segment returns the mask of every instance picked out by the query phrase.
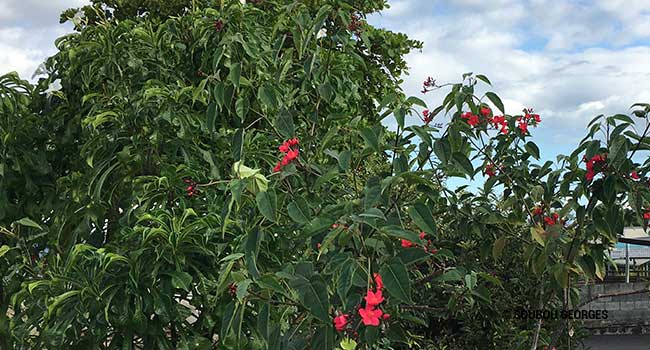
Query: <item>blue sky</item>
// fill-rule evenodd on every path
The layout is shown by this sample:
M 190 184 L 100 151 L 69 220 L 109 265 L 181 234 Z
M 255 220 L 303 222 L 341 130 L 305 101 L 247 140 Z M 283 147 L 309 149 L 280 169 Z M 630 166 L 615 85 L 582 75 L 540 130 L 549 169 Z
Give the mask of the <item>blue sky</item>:
M 421 84 L 426 76 L 432 76 L 440 82 L 455 82 L 466 72 L 483 73 L 491 79 L 494 91 L 502 97 L 508 114 L 516 114 L 524 107 L 533 107 L 543 118 L 542 126 L 532 131 L 545 159 L 553 159 L 557 153 L 569 153 L 583 136 L 589 120 L 599 114 L 629 113 L 629 106 L 636 102 L 650 102 L 650 0 L 597 0 L 589 1 L 567 0 L 563 1 L 541 0 L 389 0 L 391 8 L 369 18 L 369 23 L 403 33 L 424 42 L 424 50 L 410 54 L 407 58 L 411 74 L 404 77 L 403 89 L 409 94 L 421 97 L 432 107 L 438 105 L 445 92 L 420 95 Z M 53 40 L 71 29 L 58 23 L 59 12 L 83 4 L 84 0 L 0 0 L 0 72 L 16 71 L 28 79 L 40 63 L 55 51 Z

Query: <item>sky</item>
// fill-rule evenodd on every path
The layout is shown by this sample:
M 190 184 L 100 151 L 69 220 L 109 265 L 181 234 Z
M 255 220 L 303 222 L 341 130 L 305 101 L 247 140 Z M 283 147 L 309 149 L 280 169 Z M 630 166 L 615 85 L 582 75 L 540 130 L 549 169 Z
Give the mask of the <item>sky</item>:
M 600 114 L 629 113 L 631 104 L 650 100 L 650 0 L 489 0 L 389 0 L 391 8 L 369 17 L 368 22 L 374 25 L 403 33 L 424 43 L 423 49 L 406 56 L 411 75 L 404 77 L 403 89 L 409 94 L 423 98 L 432 109 L 439 104 L 446 91 L 421 94 L 422 81 L 429 75 L 441 83 L 458 81 L 464 72 L 484 73 L 493 83 L 492 89 L 504 100 L 507 114 L 518 114 L 524 106 L 532 108 L 543 117 L 541 126 L 531 131 L 544 159 L 554 159 L 558 153 L 570 153 L 584 135 L 586 126 L 591 119 Z M 17 71 L 25 78 L 30 78 L 38 65 L 55 52 L 54 39 L 72 30 L 70 25 L 58 24 L 59 14 L 62 10 L 84 4 L 84 0 L 0 0 L 0 73 Z

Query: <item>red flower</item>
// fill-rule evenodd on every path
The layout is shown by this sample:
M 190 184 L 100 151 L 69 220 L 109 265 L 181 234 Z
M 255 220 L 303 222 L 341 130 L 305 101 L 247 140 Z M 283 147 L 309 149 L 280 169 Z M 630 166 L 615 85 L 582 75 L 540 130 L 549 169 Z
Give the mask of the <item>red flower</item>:
M 413 246 L 415 244 L 409 240 L 403 239 L 401 241 L 401 246 L 404 248 L 408 248 Z
M 603 166 L 603 162 L 604 164 L 606 160 L 606 155 L 601 155 L 600 154 L 593 156 L 591 159 L 586 162 L 586 166 L 587 172 L 585 175 L 586 180 L 588 181 L 592 181 L 595 176 L 598 172 L 594 171 L 594 166 L 598 164 L 598 165 Z
M 536 122 L 536 123 L 540 123 L 541 122 L 541 118 L 539 114 L 533 114 L 532 116 Z
M 489 177 L 491 177 L 496 176 L 495 167 L 493 163 L 489 163 L 485 165 L 484 169 L 484 173 Z
M 422 114 L 425 118 L 428 117 L 429 113 L 429 111 L 430 110 L 426 109 L 422 111 Z
M 631 178 L 635 180 L 639 180 L 640 178 L 636 171 L 633 171 L 630 176 L 631 176 Z
M 543 209 L 539 206 L 535 206 L 533 210 L 533 214 L 534 216 L 538 216 L 542 214 L 543 213 Z
M 367 305 L 366 308 L 359 308 L 359 314 L 362 318 L 362 322 L 367 326 L 379 326 L 379 319 L 383 313 L 380 309 L 375 309 Z
M 643 214 L 643 219 L 646 220 L 650 220 L 650 211 L 648 211 Z
M 288 144 L 286 142 L 284 143 L 283 144 L 279 146 L 279 151 L 283 153 L 287 153 L 288 152 L 290 148 Z
M 214 27 L 217 32 L 220 32 L 223 28 L 223 22 L 220 20 L 214 22 Z
M 292 149 L 287 152 L 286 156 L 290 162 L 291 161 L 295 160 L 298 156 L 299 154 L 299 150 L 295 149 L 295 150 Z
M 528 124 L 525 122 L 520 122 L 518 126 L 518 127 L 524 135 L 528 132 Z
M 426 237 L 426 233 L 423 231 L 421 231 L 419 235 L 419 238 L 422 240 Z
M 382 290 L 384 286 L 382 277 L 381 276 L 379 273 L 374 273 L 373 275 L 377 291 L 378 290 Z
M 390 314 L 384 313 L 382 317 L 383 320 L 388 320 L 390 318 Z
M 486 107 L 482 107 L 480 110 L 480 112 L 483 116 L 487 118 L 491 114 L 491 110 L 490 109 Z
M 500 132 L 504 134 L 508 134 L 509 130 L 507 126 L 508 125 L 503 125 L 500 130 Z
M 281 162 L 278 162 L 274 168 L 273 167 L 273 172 L 279 172 L 281 169 Z
M 546 217 L 543 219 L 546 225 L 555 225 L 557 222 L 558 224 L 559 217 L 560 216 L 556 213 L 553 213 L 551 217 Z
M 337 331 L 341 331 L 345 330 L 346 326 L 347 326 L 349 314 L 341 314 L 333 319 L 333 322 Z
M 466 113 L 461 114 L 461 118 L 464 119 L 466 119 L 468 124 L 471 126 L 475 126 L 480 123 L 478 116 L 473 114 L 469 112 L 464 112 Z
M 384 299 L 382 295 L 382 291 L 378 289 L 376 292 L 371 292 L 373 291 L 368 289 L 367 294 L 364 298 L 366 301 L 366 307 L 371 306 L 376 306 L 380 304 L 384 301 Z

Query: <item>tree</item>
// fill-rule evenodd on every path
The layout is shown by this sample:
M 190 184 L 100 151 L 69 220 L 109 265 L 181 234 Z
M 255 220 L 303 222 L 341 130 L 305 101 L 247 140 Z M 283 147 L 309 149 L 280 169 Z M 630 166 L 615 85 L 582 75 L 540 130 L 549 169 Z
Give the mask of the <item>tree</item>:
M 398 85 L 406 67 L 403 56 L 421 44 L 396 33 L 374 28 L 363 21 L 364 16 L 385 7 L 384 1 L 275 1 L 246 2 L 95 2 L 93 17 L 75 19 L 78 32 L 58 39 L 59 52 L 46 62 L 50 74 L 33 86 L 10 73 L 0 80 L 2 149 L 0 180 L 0 267 L 3 271 L 0 329 L 5 348 L 150 348 L 301 349 L 404 348 L 410 343 L 461 349 L 480 345 L 528 347 L 550 341 L 550 334 L 561 322 L 539 323 L 506 316 L 513 303 L 541 307 L 576 305 L 576 280 L 603 276 L 606 248 L 614 243 L 624 224 L 642 223 L 650 194 L 646 183 L 628 176 L 633 171 L 644 177 L 649 167 L 633 163 L 634 154 L 648 149 L 646 131 L 637 136 L 632 118 L 619 115 L 595 121 L 588 137 L 553 171 L 551 162 L 535 165 L 540 153 L 529 134 L 540 119 L 531 111 L 507 116 L 497 94 L 473 95 L 476 84 L 490 84 L 485 76 L 468 74 L 452 86 L 443 105 L 424 115 L 425 122 L 413 124 L 426 105 L 418 98 L 404 96 Z M 488 177 L 480 194 L 447 188 L 444 181 L 452 175 L 473 178 L 482 172 Z M 451 123 L 435 127 L 430 122 L 443 112 L 452 116 Z M 394 117 L 398 130 L 390 132 L 381 121 Z M 636 115 L 647 120 L 648 105 L 640 105 Z M 579 156 L 584 154 L 589 165 L 582 171 Z M 424 91 L 440 87 L 428 79 Z

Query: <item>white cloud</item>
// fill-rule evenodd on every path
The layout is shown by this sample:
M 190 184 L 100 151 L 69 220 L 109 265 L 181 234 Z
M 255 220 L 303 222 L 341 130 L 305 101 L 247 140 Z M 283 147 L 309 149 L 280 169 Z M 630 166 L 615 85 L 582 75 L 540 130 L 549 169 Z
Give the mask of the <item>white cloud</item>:
M 650 29 L 647 25 L 650 14 L 650 1 L 636 1 L 600 0 L 590 4 L 584 1 L 500 0 L 491 1 L 469 0 L 431 1 L 402 0 L 398 2 L 398 10 L 371 17 L 370 22 L 408 35 L 425 43 L 422 52 L 415 52 L 406 57 L 411 71 L 403 86 L 407 94 L 418 95 L 424 80 L 428 75 L 438 79 L 438 83 L 459 81 L 462 73 L 471 72 L 486 74 L 492 81 L 494 90 L 502 97 L 508 113 L 519 113 L 523 107 L 532 107 L 542 115 L 543 122 L 539 132 L 548 135 L 547 142 L 574 145 L 583 136 L 586 125 L 597 114 L 627 113 L 634 102 L 650 102 L 650 67 L 647 63 L 650 52 L 650 45 L 641 44 L 650 40 Z M 438 105 L 447 92 L 425 94 L 425 100 L 432 106 Z
M 53 41 L 58 37 L 71 30 L 70 25 L 59 25 L 59 15 L 63 10 L 85 4 L 88 1 L 80 0 L 50 0 L 46 1 L 38 0 L 0 0 L 0 45 L 0 74 L 17 71 L 22 78 L 30 79 L 37 67 L 49 56 L 57 52 Z

